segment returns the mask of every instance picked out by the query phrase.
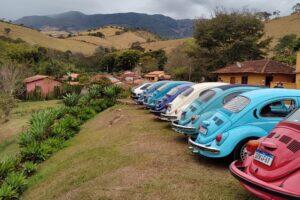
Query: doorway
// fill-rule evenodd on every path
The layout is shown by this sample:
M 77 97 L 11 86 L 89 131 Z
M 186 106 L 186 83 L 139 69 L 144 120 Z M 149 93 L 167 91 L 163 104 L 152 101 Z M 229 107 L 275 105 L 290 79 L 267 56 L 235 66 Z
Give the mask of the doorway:
M 271 83 L 273 80 L 273 76 L 266 76 L 265 81 L 265 86 L 270 87 Z

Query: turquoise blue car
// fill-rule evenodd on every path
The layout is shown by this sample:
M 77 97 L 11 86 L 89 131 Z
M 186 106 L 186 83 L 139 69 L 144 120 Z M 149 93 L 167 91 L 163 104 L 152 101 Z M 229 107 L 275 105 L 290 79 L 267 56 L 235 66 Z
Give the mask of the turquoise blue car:
M 189 83 L 190 82 L 180 81 L 171 81 L 163 85 L 157 89 L 150 95 L 148 96 L 147 101 L 144 105 L 149 109 L 154 109 L 156 104 L 160 100 L 172 89 L 180 85 Z
M 232 155 L 236 159 L 243 159 L 247 156 L 246 143 L 250 140 L 266 136 L 275 126 L 279 122 L 292 112 L 294 109 L 299 108 L 300 102 L 300 90 L 278 89 L 263 89 L 244 93 L 236 97 L 227 103 L 221 108 L 216 111 L 215 114 L 206 120 L 200 122 L 198 129 L 198 135 L 196 139 L 190 137 L 189 140 L 190 148 L 193 153 L 212 158 L 217 158 L 226 157 Z
M 135 100 L 137 104 L 143 105 L 143 104 L 147 102 L 148 97 L 153 93 L 159 88 L 169 82 L 171 81 L 157 81 L 159 82 L 152 83 L 150 87 L 145 90 L 140 96 L 139 98 Z
M 198 129 L 200 122 L 210 117 L 214 114 L 216 109 L 220 108 L 228 102 L 237 96 L 242 93 L 247 92 L 254 90 L 262 89 L 262 87 L 257 86 L 241 85 L 235 84 L 237 85 L 229 85 L 219 86 L 205 91 L 201 93 L 197 99 L 184 110 L 181 116 L 180 120 L 173 122 L 172 125 L 173 130 L 179 133 L 190 136 L 196 137 L 198 133 Z

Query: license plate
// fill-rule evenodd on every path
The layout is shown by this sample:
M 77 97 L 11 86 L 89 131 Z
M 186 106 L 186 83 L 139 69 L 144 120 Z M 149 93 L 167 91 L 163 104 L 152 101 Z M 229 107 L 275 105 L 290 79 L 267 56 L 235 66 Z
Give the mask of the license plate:
M 268 166 L 272 166 L 271 165 L 273 161 L 274 157 L 272 154 L 265 152 L 261 150 L 256 150 L 255 154 L 254 155 L 254 159 Z
M 206 135 L 207 131 L 208 130 L 203 127 L 201 125 L 199 129 L 200 133 L 201 133 L 205 135 Z

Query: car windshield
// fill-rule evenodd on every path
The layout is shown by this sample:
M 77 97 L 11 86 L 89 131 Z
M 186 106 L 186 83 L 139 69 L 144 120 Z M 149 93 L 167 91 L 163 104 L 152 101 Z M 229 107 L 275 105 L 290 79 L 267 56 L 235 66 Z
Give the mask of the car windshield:
M 172 89 L 166 94 L 170 96 L 171 96 L 176 94 L 178 91 L 179 90 L 178 87 L 176 87 Z
M 237 113 L 243 110 L 250 102 L 251 101 L 247 98 L 243 96 L 238 96 L 234 98 L 223 106 L 223 108 L 227 110 L 232 112 Z
M 159 90 L 159 92 L 163 90 L 167 87 L 169 86 L 167 85 L 169 84 L 165 83 L 157 89 L 158 92 Z
M 204 92 L 200 93 L 198 100 L 203 103 L 206 103 L 207 102 L 215 96 L 216 92 L 212 90 L 205 90 Z
M 297 110 L 290 115 L 286 120 L 286 121 L 293 122 L 300 122 L 300 109 Z
M 194 90 L 194 88 L 192 87 L 190 87 L 187 89 L 182 93 L 181 94 L 180 96 L 182 97 L 186 97 L 190 95 Z
M 144 90 L 145 90 L 152 84 L 147 83 L 149 84 L 146 84 L 139 89 Z

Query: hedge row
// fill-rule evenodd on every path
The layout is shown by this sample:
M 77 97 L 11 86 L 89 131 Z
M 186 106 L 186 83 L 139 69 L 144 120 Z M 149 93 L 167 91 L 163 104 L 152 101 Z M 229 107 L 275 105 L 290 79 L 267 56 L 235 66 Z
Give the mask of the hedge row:
M 114 105 L 119 94 L 121 94 L 122 89 L 116 86 L 111 86 L 91 85 L 86 95 L 72 94 L 68 94 L 63 98 L 64 106 L 53 109 L 46 109 L 33 114 L 30 120 L 30 126 L 25 132 L 20 135 L 19 140 L 20 151 L 17 156 L 4 159 L 0 162 L 0 199 L 18 199 L 26 188 L 27 182 L 27 178 L 35 173 L 37 169 L 37 165 L 50 157 L 54 153 L 64 147 L 65 141 L 75 136 L 79 131 L 82 124 L 87 120 L 92 118 L 98 113 Z

